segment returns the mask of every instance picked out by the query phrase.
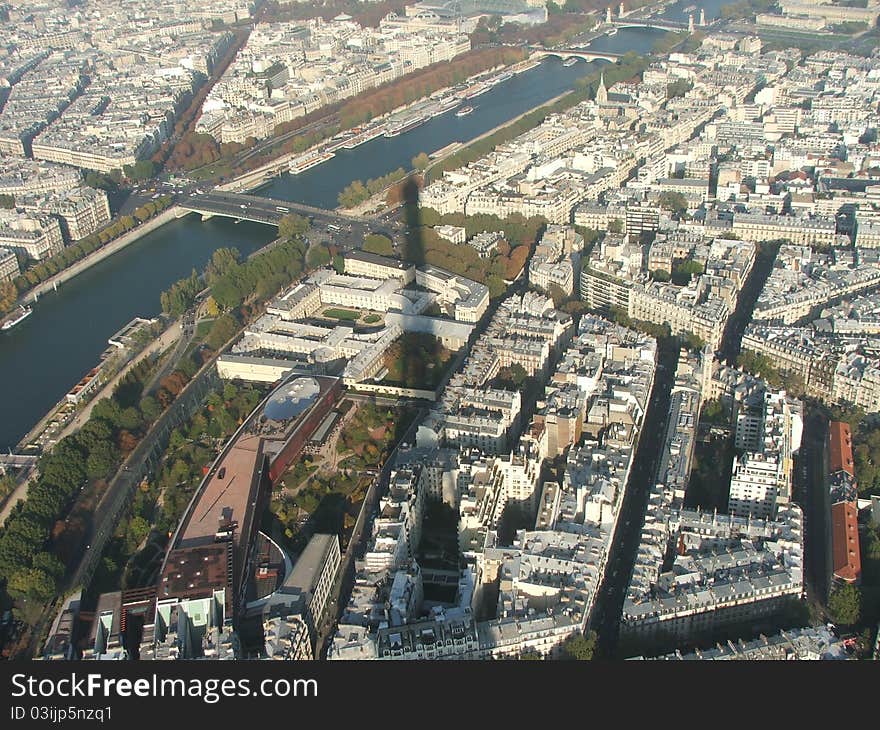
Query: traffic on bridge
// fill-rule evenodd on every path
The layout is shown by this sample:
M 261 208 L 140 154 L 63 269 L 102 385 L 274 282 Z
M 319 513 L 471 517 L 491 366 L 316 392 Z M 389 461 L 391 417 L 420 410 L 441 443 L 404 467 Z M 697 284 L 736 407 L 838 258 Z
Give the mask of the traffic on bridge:
M 348 224 L 352 222 L 365 223 L 369 219 L 358 216 L 343 214 L 335 211 L 318 208 L 293 202 L 250 195 L 215 190 L 204 194 L 195 193 L 177 203 L 182 209 L 200 213 L 206 217 L 219 216 L 273 225 L 277 225 L 284 216 L 292 213 L 302 215 L 328 223 L 338 224 L 343 223 Z

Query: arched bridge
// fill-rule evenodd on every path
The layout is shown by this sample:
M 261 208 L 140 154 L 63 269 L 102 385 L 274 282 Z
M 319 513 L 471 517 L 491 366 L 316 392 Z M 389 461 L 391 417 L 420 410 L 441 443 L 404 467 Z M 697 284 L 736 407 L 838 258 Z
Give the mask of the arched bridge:
M 555 56 L 565 60 L 572 58 L 577 58 L 582 59 L 588 62 L 598 60 L 604 60 L 613 63 L 622 58 L 622 54 L 596 52 L 584 49 L 574 48 L 561 48 L 547 49 L 539 47 L 532 47 L 531 57 L 539 58 L 551 56 Z
M 313 217 L 323 221 L 332 223 L 336 221 L 367 223 L 370 219 L 360 216 L 346 214 L 293 202 L 256 196 L 215 190 L 201 195 L 193 195 L 178 203 L 178 207 L 184 210 L 199 213 L 205 218 L 219 216 L 276 226 L 284 216 L 293 213 Z
M 686 31 L 689 24 L 673 21 L 648 18 L 644 19 L 632 18 L 614 18 L 611 23 L 618 29 L 624 28 L 651 28 L 676 32 Z

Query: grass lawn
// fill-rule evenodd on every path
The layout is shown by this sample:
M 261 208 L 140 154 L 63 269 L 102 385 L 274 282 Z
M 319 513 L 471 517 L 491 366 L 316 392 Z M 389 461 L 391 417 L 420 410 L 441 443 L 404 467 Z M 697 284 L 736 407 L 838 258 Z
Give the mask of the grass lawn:
M 356 311 L 336 308 L 332 308 L 324 311 L 323 314 L 324 317 L 333 318 L 338 320 L 355 321 L 360 318 L 360 313 Z
M 381 316 L 374 314 L 370 314 L 363 318 L 364 323 L 368 324 L 372 324 L 381 321 Z
M 206 338 L 216 320 L 212 319 L 211 320 L 201 321 L 197 323 L 195 332 L 194 341 L 201 342 Z

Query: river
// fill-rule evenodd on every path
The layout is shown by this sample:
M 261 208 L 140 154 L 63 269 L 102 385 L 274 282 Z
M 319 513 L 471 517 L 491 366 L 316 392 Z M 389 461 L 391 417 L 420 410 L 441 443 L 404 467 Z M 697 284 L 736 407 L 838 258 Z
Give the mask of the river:
M 35 424 L 96 363 L 112 333 L 136 316 L 153 317 L 160 311 L 159 294 L 174 281 L 188 275 L 193 268 L 201 271 L 216 248 L 235 245 L 245 256 L 274 239 L 274 227 L 214 219 L 204 222 L 192 215 L 158 229 L 41 298 L 30 317 L 8 333 L 0 333 L 0 405 L 0 450 L 12 449 Z M 592 72 L 597 64 L 581 62 L 565 68 L 557 58 L 549 58 L 537 67 L 496 86 L 468 103 L 476 110 L 466 117 L 456 117 L 452 111 L 396 138 L 379 137 L 353 150 L 340 150 L 332 160 L 297 176 L 285 175 L 260 188 L 261 195 L 328 208 L 336 207 L 338 193 L 353 180 L 379 177 L 399 167 L 409 169 L 411 159 L 421 152 L 431 153 L 455 141 L 466 142 L 572 88 L 577 80 Z M 665 32 L 651 29 L 622 29 L 614 36 L 597 39 L 592 46 L 598 51 L 646 53 Z

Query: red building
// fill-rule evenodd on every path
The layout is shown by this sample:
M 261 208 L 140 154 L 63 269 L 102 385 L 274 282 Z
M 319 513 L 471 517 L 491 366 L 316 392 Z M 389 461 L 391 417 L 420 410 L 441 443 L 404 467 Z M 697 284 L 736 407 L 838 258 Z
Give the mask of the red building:
M 832 548 L 833 574 L 834 578 L 844 582 L 856 584 L 860 581 L 861 573 L 860 551 L 857 518 L 857 508 L 854 502 L 841 501 L 834 504 L 831 509 L 832 527 Z
M 833 474 L 839 471 L 844 471 L 852 477 L 855 477 L 852 447 L 852 438 L 850 426 L 846 423 L 832 420 L 829 424 L 829 472 Z

